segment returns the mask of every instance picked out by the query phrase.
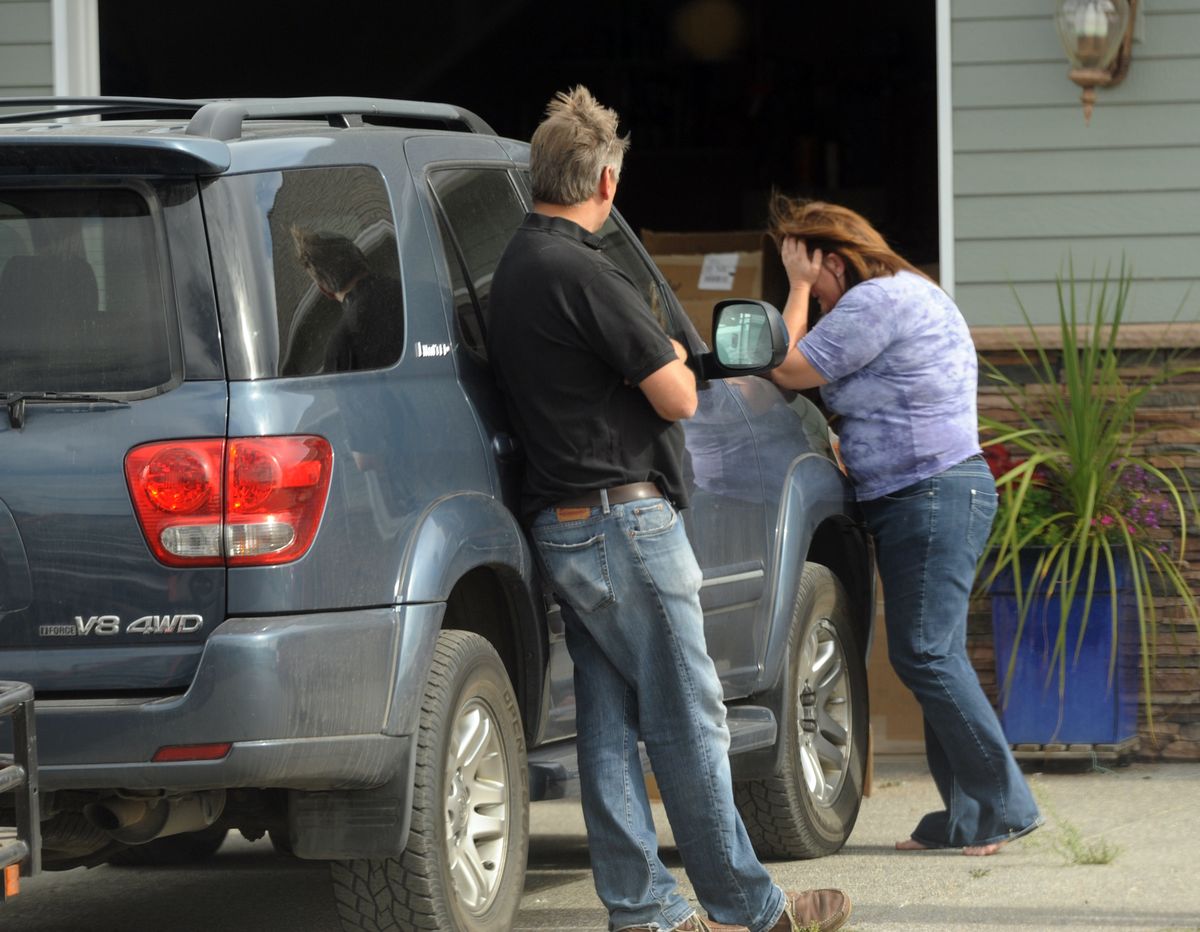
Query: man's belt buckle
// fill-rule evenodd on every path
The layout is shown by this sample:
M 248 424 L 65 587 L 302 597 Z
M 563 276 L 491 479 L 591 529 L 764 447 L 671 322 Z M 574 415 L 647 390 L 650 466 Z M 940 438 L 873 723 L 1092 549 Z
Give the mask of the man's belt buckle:
M 591 507 L 562 507 L 554 509 L 558 521 L 563 522 L 581 520 L 588 518 L 591 513 Z

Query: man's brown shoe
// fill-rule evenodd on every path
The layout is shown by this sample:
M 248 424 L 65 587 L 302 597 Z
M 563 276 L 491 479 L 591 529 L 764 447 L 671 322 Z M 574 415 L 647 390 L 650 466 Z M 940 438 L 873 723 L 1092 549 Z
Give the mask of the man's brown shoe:
M 676 927 L 675 932 L 750 932 L 746 926 L 725 924 L 703 919 L 698 914 Z
M 850 915 L 851 905 L 849 897 L 841 891 L 833 889 L 822 889 L 809 891 L 786 893 L 784 913 L 769 932 L 808 932 L 818 930 L 822 932 L 831 932 L 842 927 Z

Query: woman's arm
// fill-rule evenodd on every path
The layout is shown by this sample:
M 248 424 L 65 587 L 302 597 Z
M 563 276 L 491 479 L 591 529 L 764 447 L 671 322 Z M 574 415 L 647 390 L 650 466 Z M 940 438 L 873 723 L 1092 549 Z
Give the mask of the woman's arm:
M 810 300 L 813 286 L 821 271 L 823 256 L 821 249 L 814 249 L 810 256 L 803 238 L 786 237 L 780 247 L 781 258 L 789 279 L 789 295 L 783 311 L 783 317 L 789 336 L 789 350 L 784 362 L 770 373 L 770 378 L 782 387 L 795 390 L 810 388 L 825 384 L 826 380 L 814 369 L 795 345 L 807 334 Z

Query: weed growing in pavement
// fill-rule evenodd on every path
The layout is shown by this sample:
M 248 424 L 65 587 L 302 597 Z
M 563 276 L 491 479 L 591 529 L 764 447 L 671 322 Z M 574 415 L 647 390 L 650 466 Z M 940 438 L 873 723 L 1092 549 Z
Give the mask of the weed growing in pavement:
M 974 868 L 969 871 L 970 876 L 975 879 L 980 879 L 991 873 L 990 868 Z
M 1086 839 L 1075 825 L 1060 815 L 1035 785 L 1031 784 L 1040 809 L 1049 816 L 1057 833 L 1050 839 L 1051 848 L 1061 856 L 1068 865 L 1101 865 L 1111 863 L 1121 851 L 1120 847 L 1101 837 L 1090 840 Z
M 1098 865 L 1107 864 L 1114 860 L 1120 851 L 1120 847 L 1102 838 L 1091 841 L 1084 839 L 1078 829 L 1071 822 L 1061 821 L 1058 843 L 1054 847 L 1070 864 L 1083 865 Z

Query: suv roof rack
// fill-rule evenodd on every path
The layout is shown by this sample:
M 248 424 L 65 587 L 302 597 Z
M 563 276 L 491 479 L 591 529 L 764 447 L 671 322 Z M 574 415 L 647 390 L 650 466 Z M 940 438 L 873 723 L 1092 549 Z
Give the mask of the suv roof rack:
M 223 140 L 240 139 L 243 121 L 247 119 L 288 119 L 321 118 L 331 126 L 344 128 L 370 121 L 388 125 L 440 125 L 448 129 L 458 129 L 494 136 L 492 127 L 472 112 L 452 105 L 414 101 L 357 97 L 257 98 L 216 100 L 121 97 L 27 97 L 23 98 L 0 98 L 0 107 L 29 107 L 36 108 L 15 113 L 0 114 L 0 124 L 76 116 L 99 115 L 104 116 L 174 112 L 192 113 L 186 130 L 188 134 Z

